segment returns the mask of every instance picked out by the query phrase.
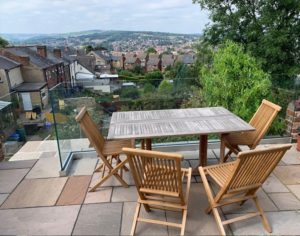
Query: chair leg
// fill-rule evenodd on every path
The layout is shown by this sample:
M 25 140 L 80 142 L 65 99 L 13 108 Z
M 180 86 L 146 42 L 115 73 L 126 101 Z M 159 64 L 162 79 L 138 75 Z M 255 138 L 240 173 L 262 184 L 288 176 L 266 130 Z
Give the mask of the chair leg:
M 224 162 L 225 163 L 233 152 L 230 150 L 229 150 L 225 156 L 224 157 L 223 163 Z
M 212 210 L 211 206 L 208 206 L 205 210 L 205 212 L 206 214 L 210 214 Z
M 139 203 L 137 203 L 137 205 L 133 221 L 133 224 L 131 230 L 130 235 L 134 235 L 135 233 L 136 228 L 137 224 L 137 222 L 140 211 L 141 204 Z
M 180 235 L 183 236 L 185 231 L 186 222 L 187 216 L 187 210 L 183 210 L 183 216 L 181 230 Z
M 212 208 L 212 211 L 216 221 L 220 234 L 220 235 L 224 236 L 226 235 L 225 230 L 223 226 L 221 218 L 217 209 L 218 208 Z
M 256 207 L 260 213 L 261 219 L 262 219 L 262 223 L 264 227 L 267 232 L 272 233 L 272 230 L 269 223 L 267 218 L 263 210 L 260 205 L 256 196 L 253 199 L 253 200 L 255 203 Z
M 119 169 L 123 167 L 126 164 L 127 160 L 124 161 L 120 163 L 116 166 L 113 169 L 111 165 L 109 168 L 112 168 L 110 172 L 105 176 L 97 183 L 93 186 L 89 192 L 93 192 L 94 191 L 106 181 L 107 179 L 113 175 L 117 178 L 117 180 L 121 183 L 123 187 L 128 187 L 128 185 L 122 178 L 118 173 Z M 104 165 L 104 169 L 106 166 L 107 165 Z

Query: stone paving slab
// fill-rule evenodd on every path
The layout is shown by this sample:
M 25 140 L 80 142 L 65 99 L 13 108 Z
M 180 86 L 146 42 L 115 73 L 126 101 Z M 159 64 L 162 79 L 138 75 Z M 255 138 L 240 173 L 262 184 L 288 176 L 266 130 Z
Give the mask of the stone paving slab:
M 30 179 L 43 178 L 50 178 L 59 177 L 60 166 L 60 162 L 58 157 L 56 153 L 54 152 L 46 152 L 42 154 L 37 162 L 31 170 L 26 177 L 26 178 Z
M 272 235 L 299 235 L 300 233 L 299 225 L 300 219 L 300 211 L 282 211 L 280 212 L 272 212 L 266 213 L 268 219 L 272 230 Z M 260 217 L 254 217 L 249 219 L 231 224 L 231 228 L 234 235 L 271 235 L 266 231 L 264 229 Z M 229 218 L 235 217 L 240 215 L 230 215 Z
M 138 235 L 147 235 L 145 236 L 152 235 L 168 235 L 168 233 L 167 226 L 151 224 L 147 223 L 139 222 L 137 225 L 135 234 Z M 149 212 L 146 212 L 144 208 L 145 207 L 141 207 L 140 213 L 140 217 L 148 219 L 152 219 L 157 220 L 166 221 L 166 215 L 165 211 L 161 210 L 158 210 L 154 209 Z M 134 213 L 135 211 L 135 207 L 133 211 Z
M 27 179 L 23 180 L 20 184 L 8 198 L 1 207 L 1 209 L 14 208 L 34 207 L 41 206 L 54 206 L 68 178 L 64 177 L 62 178 L 38 179 Z
M 219 233 L 215 220 L 212 214 L 208 216 L 205 212 L 205 209 L 209 206 L 208 202 L 207 197 L 202 184 L 196 183 L 198 184 L 192 184 L 191 186 L 189 199 L 188 212 L 185 235 L 218 235 Z M 181 214 L 176 212 L 171 212 L 167 211 L 167 217 L 168 221 L 177 222 L 178 224 L 181 220 Z M 180 230 L 173 228 L 169 227 L 169 235 L 176 235 L 180 234 Z M 228 228 L 226 232 L 230 234 L 230 230 Z
M 110 187 L 100 187 L 102 188 L 98 188 L 95 192 L 87 192 L 84 202 L 84 204 L 97 203 L 109 202 L 111 201 L 112 189 L 114 188 Z
M 289 185 L 287 186 L 296 197 L 300 200 L 300 185 Z
M 300 202 L 293 194 L 289 193 L 271 193 L 273 194 L 269 194 L 269 196 L 277 206 L 280 210 L 299 210 L 300 208 Z
M 283 158 L 282 157 L 282 162 L 283 162 L 288 165 L 295 165 L 300 164 L 300 151 L 299 153 L 296 149 L 296 145 L 293 145 L 291 149 L 287 151 Z
M 263 185 L 263 189 L 268 193 L 281 192 L 289 192 L 289 191 L 285 186 L 285 185 L 281 183 L 279 179 L 273 174 L 271 174 L 267 179 Z
M 0 170 L 11 169 L 21 169 L 32 168 L 36 162 L 38 160 L 25 160 L 23 161 L 4 161 L 0 162 Z
M 123 203 L 104 203 L 102 204 L 93 204 L 83 205 L 80 211 L 73 233 L 73 235 L 119 235 L 120 233 L 121 222 L 122 208 Z
M 26 142 L 18 152 L 33 152 L 37 151 L 38 147 L 41 145 L 43 141 L 28 141 L 30 142 Z
M 135 211 L 137 204 L 136 202 L 124 202 L 123 206 L 122 217 L 121 234 L 122 235 L 130 235 L 131 227 L 132 227 L 133 219 Z
M 21 181 L 29 171 L 31 169 L 13 169 L 9 170 L 0 170 L 0 193 L 11 193 L 15 188 Z
M 57 140 L 45 140 L 47 141 L 42 141 L 42 143 L 38 146 L 36 150 L 38 151 L 47 152 L 57 152 L 58 150 Z
M 32 208 L 18 209 L 0 210 L 0 231 L 1 235 L 71 235 L 73 227 L 75 223 L 80 207 L 81 206 L 64 206 L 46 207 Z
M 222 209 L 224 214 L 235 214 L 252 212 L 256 212 L 257 210 L 253 201 L 254 200 L 248 200 L 241 206 L 240 207 L 239 203 L 233 204 L 227 206 L 223 206 Z M 266 193 L 261 189 L 260 188 L 257 192 L 257 196 L 260 204 L 264 211 L 268 212 L 269 211 L 278 211 L 278 209 L 276 206 Z
M 103 187 L 111 187 L 122 186 L 120 182 L 113 176 L 109 178 L 100 186 Z M 130 185 L 135 185 L 134 180 L 131 173 L 123 171 L 123 178 L 129 186 Z M 91 180 L 90 187 L 91 187 L 100 180 L 101 177 L 102 179 L 102 172 L 95 172 L 92 177 L 92 182 Z
M 6 200 L 9 195 L 10 194 L 0 194 L 0 207 L 5 200 Z
M 10 158 L 10 161 L 17 161 L 32 160 L 36 160 L 40 158 L 40 156 L 44 153 L 42 152 L 21 152 L 19 151 Z
M 98 161 L 98 159 L 95 155 L 95 157 L 84 157 L 76 159 L 73 159 L 71 169 L 70 167 L 69 175 L 75 175 L 73 176 L 80 175 L 92 175 L 94 171 Z
M 135 186 L 129 186 L 128 188 L 120 187 L 114 187 L 113 189 L 111 201 L 114 202 L 120 202 L 133 201 L 137 201 L 138 197 L 138 195 L 137 190 Z
M 85 198 L 87 190 L 88 189 L 91 178 L 91 176 L 73 176 L 69 177 L 67 182 L 57 202 L 57 205 L 78 205 L 82 204 Z
M 286 185 L 289 185 L 300 184 L 300 165 L 294 165 L 290 166 L 277 166 L 274 171 L 274 173 L 281 181 L 283 183 Z

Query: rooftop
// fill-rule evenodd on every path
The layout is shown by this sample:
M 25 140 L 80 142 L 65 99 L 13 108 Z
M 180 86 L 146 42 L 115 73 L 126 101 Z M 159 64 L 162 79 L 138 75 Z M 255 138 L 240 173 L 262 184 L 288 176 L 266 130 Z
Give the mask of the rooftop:
M 5 57 L 1 56 L 0 57 L 0 69 L 10 70 L 14 68 L 19 67 L 21 64 Z
M 79 235 L 129 235 L 136 205 L 137 193 L 130 172 L 124 172 L 125 180 L 130 184 L 130 188 L 124 188 L 113 178 L 109 179 L 104 185 L 95 192 L 88 192 L 89 188 L 101 173 L 92 173 L 99 162 L 92 149 L 83 156 L 78 156 L 67 177 L 59 177 L 59 160 L 57 156 L 57 145 L 55 140 L 35 141 L 27 142 L 18 153 L 11 158 L 12 161 L 0 163 L 0 222 L 0 234 Z M 299 223 L 300 219 L 299 211 L 300 207 L 300 155 L 293 146 L 286 154 L 273 173 L 268 179 L 257 194 L 262 206 L 266 212 L 273 230 L 273 235 L 300 235 Z M 207 215 L 204 211 L 208 205 L 207 198 L 199 176 L 193 176 L 191 188 L 187 222 L 185 235 L 219 235 L 213 215 Z M 250 220 L 232 224 L 226 228 L 228 234 L 239 235 L 266 235 L 259 218 L 255 217 Z M 176 229 L 160 226 L 139 223 L 136 233 L 140 235 L 172 235 L 180 233 Z M 229 218 L 242 212 L 250 212 L 255 210 L 253 205 L 248 202 L 240 210 L 239 206 L 223 207 L 223 217 Z M 190 151 L 179 150 L 185 157 L 182 166 L 187 167 L 195 167 L 198 163 L 198 150 Z M 166 220 L 175 221 L 181 217 L 175 213 L 171 214 L 157 210 L 149 213 L 143 212 L 143 214 L 149 214 L 149 218 L 153 216 Z M 218 163 L 219 149 L 208 149 L 208 165 Z M 70 140 L 75 145 L 79 143 L 87 149 L 89 142 L 85 139 Z M 167 151 L 173 151 L 171 145 Z

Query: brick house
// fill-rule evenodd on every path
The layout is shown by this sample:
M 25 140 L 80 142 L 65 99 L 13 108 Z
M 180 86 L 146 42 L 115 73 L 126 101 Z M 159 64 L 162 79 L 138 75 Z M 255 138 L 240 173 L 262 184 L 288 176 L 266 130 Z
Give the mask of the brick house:
M 39 82 L 40 83 L 46 82 L 49 89 L 53 87 L 59 83 L 63 82 L 67 82 L 64 70 L 64 62 L 57 58 L 55 58 L 48 54 L 46 46 L 35 46 L 37 47 L 29 46 L 22 46 L 18 47 L 10 47 L 4 48 L 0 50 L 0 54 L 6 57 L 22 64 L 22 73 L 24 82 L 33 83 Z

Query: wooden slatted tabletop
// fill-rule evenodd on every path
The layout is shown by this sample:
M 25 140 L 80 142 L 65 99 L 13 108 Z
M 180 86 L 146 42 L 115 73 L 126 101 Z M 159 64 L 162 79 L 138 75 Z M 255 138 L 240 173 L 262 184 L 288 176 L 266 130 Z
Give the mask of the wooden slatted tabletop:
M 114 112 L 111 119 L 108 136 L 107 139 L 141 138 L 148 138 L 185 135 L 202 134 L 213 134 L 237 132 L 248 131 L 254 130 L 254 128 L 237 116 L 222 107 L 212 107 L 210 108 L 196 108 L 180 109 L 158 110 L 141 111 L 119 112 Z
M 218 134 L 225 135 L 229 133 L 251 131 L 256 130 L 246 122 L 223 107 L 211 107 L 207 108 L 198 108 L 178 109 L 156 110 L 140 111 L 118 112 L 114 112 L 111 119 L 109 130 L 107 138 L 110 139 L 146 139 L 146 148 L 151 149 L 151 138 L 173 136 L 193 135 L 197 134 L 200 135 L 199 158 L 199 165 L 205 166 L 207 159 L 207 148 L 208 134 Z M 220 153 L 220 158 L 224 154 Z

